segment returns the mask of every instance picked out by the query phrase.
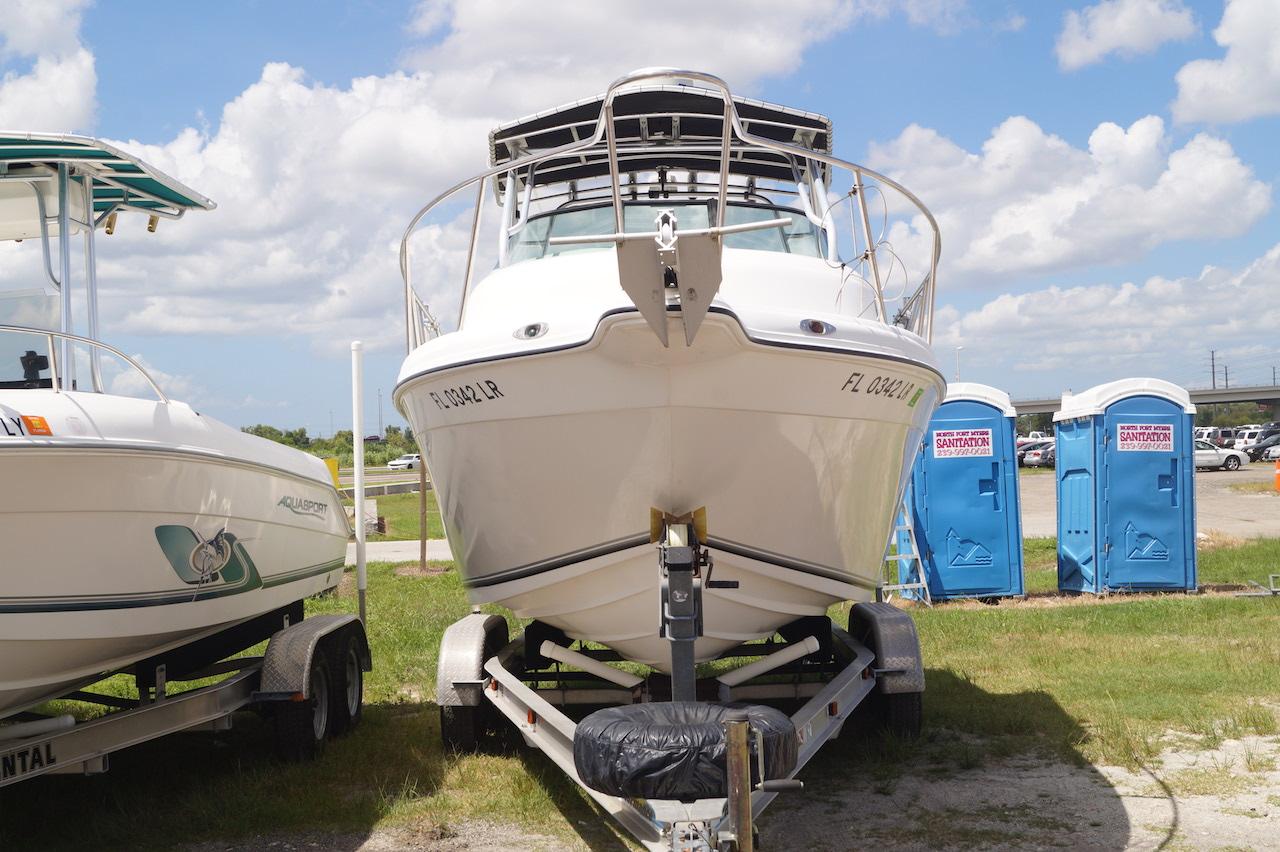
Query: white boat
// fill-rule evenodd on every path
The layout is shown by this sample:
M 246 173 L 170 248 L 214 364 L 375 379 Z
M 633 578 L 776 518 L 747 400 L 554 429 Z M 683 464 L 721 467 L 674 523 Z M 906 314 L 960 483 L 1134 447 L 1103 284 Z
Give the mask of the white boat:
M 831 122 L 822 116 L 732 96 L 721 80 L 701 73 L 656 69 L 632 73 L 599 96 L 503 125 L 490 134 L 491 168 L 442 194 L 417 214 L 402 242 L 409 346 L 393 398 L 418 437 L 438 498 L 452 551 L 474 603 L 498 603 L 574 638 L 603 643 L 627 659 L 671 672 L 672 652 L 658 602 L 665 582 L 654 547 L 665 521 L 691 517 L 711 558 L 694 655 L 701 662 L 844 600 L 871 600 L 880 582 L 885 548 L 921 436 L 946 387 L 929 343 L 938 247 L 936 223 L 916 198 L 889 178 L 833 157 Z M 435 214 L 460 222 L 456 195 L 467 190 L 476 198 L 458 330 L 440 335 L 411 284 L 425 273 L 409 253 L 415 233 Z M 927 250 L 909 286 L 878 237 L 882 207 L 887 221 L 910 209 Z M 485 248 L 497 244 L 495 268 L 476 275 Z M 900 306 L 888 304 L 895 287 L 905 294 Z
M 167 397 L 139 364 L 97 338 L 96 232 L 115 230 L 118 213 L 141 212 L 146 218 L 119 224 L 154 230 L 160 221 L 214 206 L 204 197 L 108 144 L 83 137 L 0 132 L 0 240 L 29 242 L 5 247 L 5 259 L 33 273 L 17 288 L 0 289 L 0 631 L 0 719 L 123 667 L 278 609 L 338 584 L 350 530 L 329 471 L 321 460 L 234 429 Z

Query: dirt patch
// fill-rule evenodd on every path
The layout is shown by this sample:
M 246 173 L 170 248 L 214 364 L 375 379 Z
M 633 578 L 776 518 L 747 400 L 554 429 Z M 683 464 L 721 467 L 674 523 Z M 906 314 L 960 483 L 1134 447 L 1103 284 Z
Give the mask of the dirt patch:
M 544 852 L 557 852 L 581 849 L 581 845 L 571 845 L 553 837 L 530 833 L 516 827 L 485 822 L 470 822 L 457 825 L 433 825 L 380 829 L 365 833 L 316 833 L 271 837 L 257 837 L 235 842 L 209 842 L 180 847 L 187 852 L 311 852 L 315 850 L 333 850 L 337 852 L 455 852 L 507 852 L 511 850 L 540 850 Z
M 1206 532 L 1199 532 L 1196 536 L 1196 551 L 1206 551 L 1224 548 L 1232 548 L 1241 546 L 1245 544 L 1245 539 L 1224 533 L 1218 530 L 1210 530 Z
M 995 761 L 967 771 L 940 774 L 928 765 L 909 765 L 889 783 L 850 772 L 847 783 L 807 789 L 802 793 L 781 798 L 761 822 L 762 848 L 830 850 L 874 846 L 890 849 L 949 849 L 1096 848 L 1100 849 L 1273 848 L 1280 829 L 1280 737 L 1245 737 L 1209 750 L 1168 748 L 1150 766 L 1138 771 L 1106 766 L 1081 766 L 1030 758 Z
M 437 576 L 448 572 L 452 567 L 451 563 L 438 563 L 428 562 L 425 569 L 416 563 L 402 565 L 393 569 L 393 573 L 400 577 L 428 577 Z

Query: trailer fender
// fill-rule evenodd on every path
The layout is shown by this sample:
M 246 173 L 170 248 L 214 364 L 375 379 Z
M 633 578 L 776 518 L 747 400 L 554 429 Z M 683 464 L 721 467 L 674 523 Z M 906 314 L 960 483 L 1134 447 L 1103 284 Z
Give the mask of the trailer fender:
M 917 693 L 924 691 L 924 674 L 917 631 L 913 620 L 908 614 L 885 602 L 863 602 L 855 605 L 849 613 L 849 633 L 872 650 L 876 656 L 875 661 L 877 690 L 884 694 Z
M 448 627 L 441 640 L 437 676 L 437 702 L 440 707 L 459 706 L 480 706 L 484 700 L 482 690 L 484 675 L 483 668 L 486 658 L 507 645 L 508 629 L 505 619 L 497 614 L 471 613 Z
M 371 671 L 371 657 L 365 632 L 359 618 L 352 614 L 326 614 L 314 616 L 277 632 L 270 638 L 264 658 L 259 688 L 252 697 L 258 701 L 291 700 L 295 695 L 309 695 L 311 662 L 320 642 L 326 637 L 355 625 L 354 629 L 361 645 L 363 671 Z

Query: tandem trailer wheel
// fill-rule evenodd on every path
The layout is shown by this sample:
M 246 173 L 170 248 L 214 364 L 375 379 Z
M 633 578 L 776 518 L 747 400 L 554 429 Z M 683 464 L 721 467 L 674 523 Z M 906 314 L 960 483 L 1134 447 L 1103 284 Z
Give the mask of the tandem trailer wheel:
M 332 731 L 336 736 L 348 733 L 357 727 L 362 717 L 364 660 L 365 654 L 364 645 L 358 632 L 350 628 L 321 641 L 331 646 L 327 649 L 334 681 L 331 697 Z
M 309 687 L 304 699 L 281 702 L 275 708 L 276 749 L 280 758 L 289 762 L 300 762 L 313 759 L 322 752 L 326 739 L 332 734 L 333 707 L 332 680 L 329 656 L 323 653 L 317 653 L 312 656 L 309 674 Z
M 877 696 L 882 703 L 883 721 L 885 728 L 893 735 L 901 739 L 917 739 L 922 732 L 923 711 L 922 692 L 889 694 Z
M 483 694 L 484 663 L 508 644 L 508 626 L 502 616 L 477 613 L 469 614 L 447 628 L 441 641 L 437 675 L 437 701 L 440 713 L 440 731 L 443 748 L 462 753 L 475 752 L 495 741 L 500 730 L 499 712 Z

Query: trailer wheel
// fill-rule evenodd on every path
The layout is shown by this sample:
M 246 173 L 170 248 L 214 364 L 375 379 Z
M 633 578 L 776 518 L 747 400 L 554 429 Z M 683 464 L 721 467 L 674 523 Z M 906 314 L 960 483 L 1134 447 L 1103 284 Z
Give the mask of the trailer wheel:
M 463 753 L 473 753 L 479 750 L 479 730 L 481 726 L 479 718 L 481 707 L 465 706 L 440 706 L 440 727 L 442 743 L 447 750 Z
M 315 653 L 312 657 L 309 675 L 309 691 L 304 700 L 282 702 L 277 706 L 275 715 L 277 752 L 282 759 L 291 762 L 300 762 L 313 759 L 322 752 L 326 739 L 332 732 L 332 680 L 328 656 L 323 653 Z
M 923 711 L 922 704 L 922 693 L 898 693 L 879 696 L 883 703 L 883 718 L 886 729 L 893 735 L 902 739 L 914 739 L 920 736 L 922 728 Z
M 874 666 L 883 672 L 878 675 L 875 693 L 867 697 L 868 705 L 882 726 L 896 736 L 909 739 L 919 736 L 922 726 L 922 694 L 924 687 L 924 675 L 917 632 L 911 616 L 886 603 L 859 603 L 852 608 L 849 618 L 849 634 L 872 650 L 875 656 Z
M 333 637 L 327 637 L 324 641 L 330 644 L 330 669 L 335 674 L 331 701 L 332 730 L 335 735 L 345 734 L 357 727 L 362 716 L 363 684 L 362 645 L 355 629 L 348 629 Z

